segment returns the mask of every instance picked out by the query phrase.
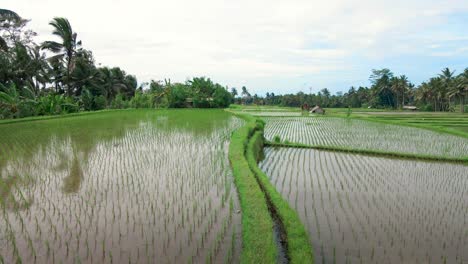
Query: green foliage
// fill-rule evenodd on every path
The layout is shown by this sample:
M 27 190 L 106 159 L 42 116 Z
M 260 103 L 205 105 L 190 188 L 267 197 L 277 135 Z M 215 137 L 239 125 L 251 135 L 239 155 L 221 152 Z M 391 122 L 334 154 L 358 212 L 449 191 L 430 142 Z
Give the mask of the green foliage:
M 275 135 L 273 139 L 274 142 L 276 143 L 280 143 L 281 141 L 281 139 L 279 135 Z
M 102 95 L 98 96 L 96 96 L 93 101 L 94 101 L 94 109 L 92 110 L 101 110 L 106 108 L 107 106 L 107 102 L 106 98 Z
M 167 97 L 168 102 L 168 106 L 172 108 L 182 108 L 186 106 L 186 100 L 188 97 L 189 91 L 185 84 L 174 84 L 170 89 L 169 93 Z
M 82 92 L 81 96 L 81 100 L 82 106 L 85 111 L 90 111 L 94 109 L 94 100 L 93 96 L 89 90 L 87 89 L 86 89 Z
M 231 93 L 228 92 L 228 91 L 218 84 L 217 83 L 215 90 L 213 94 L 213 99 L 214 105 L 212 106 L 219 108 L 225 108 L 229 106 L 232 101 L 233 98 Z
M 254 176 L 244 155 L 247 146 L 248 140 L 256 128 L 255 121 L 251 116 L 245 115 L 243 117 L 248 123 L 236 131 L 232 134 L 229 149 L 229 158 L 231 163 L 236 186 L 239 193 L 240 202 L 242 210 L 242 234 L 243 248 L 241 258 L 241 263 L 275 263 L 277 255 L 276 248 L 273 238 L 273 223 L 269 213 L 264 195 Z
M 134 96 L 130 101 L 130 106 L 133 108 L 151 108 L 153 107 L 152 98 L 151 94 L 142 92 L 143 91 L 137 91 Z
M 114 109 L 124 109 L 129 107 L 129 102 L 125 100 L 124 96 L 122 94 L 118 94 L 115 98 L 111 103 L 111 108 Z
M 352 113 L 352 110 L 349 106 L 348 109 L 346 116 L 349 118 L 350 117 Z
M 279 218 L 285 230 L 287 243 L 287 253 L 291 263 L 313 263 L 314 259 L 312 253 L 312 247 L 310 243 L 309 236 L 296 211 L 290 207 L 288 203 L 283 199 L 281 195 L 271 183 L 268 178 L 264 173 L 257 165 L 257 163 L 260 158 L 263 148 L 263 130 L 257 130 L 250 139 L 248 145 L 246 153 L 247 160 L 250 168 L 253 172 L 266 196 L 274 208 L 274 212 Z

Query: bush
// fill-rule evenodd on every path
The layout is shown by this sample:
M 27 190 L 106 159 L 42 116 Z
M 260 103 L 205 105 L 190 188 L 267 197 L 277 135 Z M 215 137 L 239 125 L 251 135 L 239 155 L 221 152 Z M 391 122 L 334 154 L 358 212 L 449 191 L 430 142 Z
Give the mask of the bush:
M 80 98 L 82 106 L 84 110 L 89 111 L 93 110 L 93 96 L 89 90 L 86 89 L 82 91 L 81 98 Z
M 107 102 L 106 98 L 102 95 L 95 97 L 93 101 L 94 101 L 94 105 L 93 110 L 98 110 L 105 109 L 107 106 Z
M 433 111 L 433 106 L 431 104 L 427 104 L 423 106 L 422 110 L 425 111 Z
M 153 106 L 151 94 L 144 93 L 140 91 L 139 91 L 137 92 L 136 92 L 134 97 L 130 100 L 130 106 L 134 108 L 152 108 Z
M 128 108 L 129 104 L 127 100 L 126 102 L 122 94 L 118 94 L 115 98 L 111 103 L 111 108 L 114 109 L 123 109 Z
M 273 139 L 274 142 L 277 143 L 281 143 L 281 139 L 279 135 L 275 135 Z

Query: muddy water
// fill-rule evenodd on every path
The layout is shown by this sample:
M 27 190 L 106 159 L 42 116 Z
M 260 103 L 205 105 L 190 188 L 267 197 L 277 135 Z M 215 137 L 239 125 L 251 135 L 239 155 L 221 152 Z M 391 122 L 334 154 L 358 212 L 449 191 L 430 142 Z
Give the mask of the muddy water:
M 283 196 L 298 213 L 309 232 L 317 263 L 445 263 L 464 263 L 468 261 L 468 236 L 466 232 L 468 224 L 468 166 L 463 165 L 382 158 L 314 150 L 309 149 L 267 148 L 265 152 L 266 156 L 260 166 Z
M 238 200 L 228 162 L 227 153 L 230 133 L 242 124 L 241 120 L 221 111 L 126 111 L 82 117 L 4 125 L 0 125 L 0 188 L 2 207 L 0 214 L 0 256 L 7 264 L 20 260 L 26 263 L 67 263 L 74 262 L 97 263 L 169 263 L 238 261 L 241 247 L 241 230 Z

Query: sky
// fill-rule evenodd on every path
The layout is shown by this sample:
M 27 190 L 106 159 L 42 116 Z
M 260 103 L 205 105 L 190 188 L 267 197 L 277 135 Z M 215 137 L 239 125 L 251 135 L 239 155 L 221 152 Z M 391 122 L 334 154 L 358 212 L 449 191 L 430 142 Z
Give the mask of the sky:
M 104 66 L 119 66 L 128 73 L 136 75 L 140 83 L 144 81 L 169 79 L 173 82 L 183 82 L 191 77 L 206 76 L 223 85 L 240 88 L 245 85 L 250 92 L 262 95 L 269 91 L 276 94 L 295 93 L 300 91 L 315 93 L 326 87 L 333 92 L 346 91 L 352 86 L 369 86 L 368 79 L 372 69 L 389 68 L 397 75 L 405 74 L 416 85 L 438 74 L 443 68 L 448 67 L 459 73 L 468 66 L 468 0 L 385 0 L 210 0 L 184 1 L 136 0 L 130 1 L 112 0 L 2 0 L 1 7 L 15 11 L 24 18 L 31 19 L 29 27 L 38 33 L 38 41 L 54 39 L 51 34 L 52 28 L 48 23 L 55 17 L 67 17 L 86 49 L 92 50 L 97 62 Z

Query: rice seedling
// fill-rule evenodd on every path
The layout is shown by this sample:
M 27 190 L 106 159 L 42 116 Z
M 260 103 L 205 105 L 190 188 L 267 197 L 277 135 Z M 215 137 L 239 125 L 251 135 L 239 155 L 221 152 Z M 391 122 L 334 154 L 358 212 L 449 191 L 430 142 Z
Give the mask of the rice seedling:
M 316 262 L 396 263 L 407 262 L 459 263 L 468 258 L 466 229 L 468 206 L 467 202 L 468 166 L 461 164 L 416 161 L 384 158 L 309 149 L 285 148 L 265 148 L 265 160 L 259 165 L 282 195 L 297 212 L 308 230 L 314 249 Z
M 242 120 L 220 110 L 171 110 L 167 111 L 135 110 L 103 113 L 88 116 L 0 125 L 0 183 L 2 216 L 0 230 L 6 230 L 6 242 L 0 241 L 0 257 L 6 263 L 16 262 L 39 263 L 70 262 L 147 263 L 160 258 L 175 263 L 191 260 L 198 263 L 207 260 L 214 262 L 228 258 L 237 259 L 240 253 L 240 216 L 232 214 L 239 206 L 228 161 L 227 150 L 230 133 L 243 124 Z M 10 175 L 17 175 L 8 189 L 3 187 L 5 181 L 15 178 Z
M 452 135 L 439 133 L 424 129 L 380 123 L 354 119 L 345 118 L 323 117 L 263 117 L 266 122 L 265 131 L 265 137 L 267 140 L 274 141 L 279 137 L 285 141 L 296 143 L 301 143 L 314 146 L 341 147 L 351 149 L 384 151 L 396 153 L 405 153 L 419 155 L 425 155 L 454 158 L 468 158 L 468 139 Z

